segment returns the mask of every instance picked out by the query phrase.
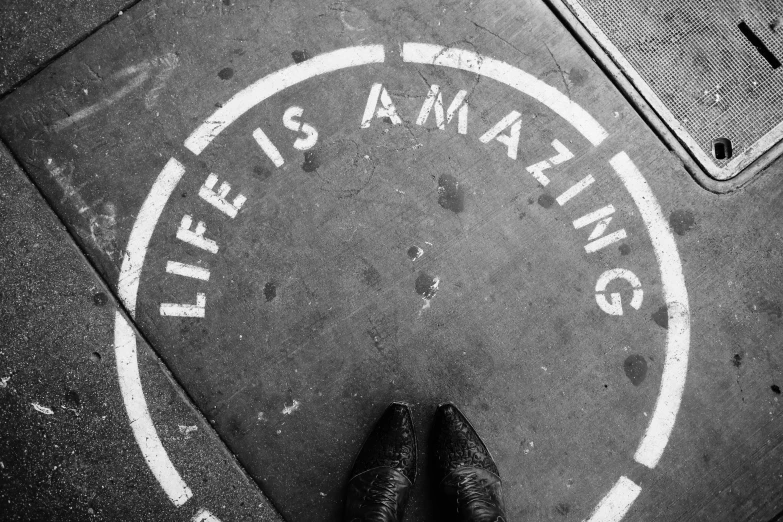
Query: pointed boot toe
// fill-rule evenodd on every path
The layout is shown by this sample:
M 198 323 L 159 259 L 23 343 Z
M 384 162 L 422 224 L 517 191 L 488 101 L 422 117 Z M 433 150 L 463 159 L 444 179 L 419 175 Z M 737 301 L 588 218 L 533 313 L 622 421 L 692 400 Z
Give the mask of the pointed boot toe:
M 432 430 L 432 450 L 434 454 L 433 471 L 444 510 L 450 520 L 462 522 L 506 522 L 506 518 L 502 494 L 502 484 L 497 467 L 484 443 L 467 419 L 453 404 L 443 404 L 437 408 Z
M 387 522 L 398 522 L 402 520 L 409 495 L 416 478 L 416 464 L 417 446 L 411 414 L 407 405 L 400 403 L 392 403 L 386 410 L 366 440 L 355 462 L 347 488 L 344 520 L 348 522 L 368 521 Z

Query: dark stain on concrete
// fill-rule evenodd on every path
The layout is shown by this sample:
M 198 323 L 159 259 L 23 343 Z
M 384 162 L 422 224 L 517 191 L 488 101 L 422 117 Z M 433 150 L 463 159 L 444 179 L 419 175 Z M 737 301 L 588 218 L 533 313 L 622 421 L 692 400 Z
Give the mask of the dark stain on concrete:
M 427 299 L 431 299 L 435 294 L 437 289 L 436 286 L 436 279 L 424 272 L 420 272 L 415 282 L 415 291 Z
M 257 165 L 252 168 L 253 173 L 257 175 L 261 180 L 264 180 L 270 177 L 272 173 L 271 171 L 262 167 L 262 166 Z
M 392 117 L 386 116 L 382 118 L 382 120 L 383 122 L 391 125 L 393 122 L 391 118 Z
M 526 217 L 526 213 L 524 212 L 519 212 L 518 216 L 520 220 L 522 220 Z
M 556 512 L 560 515 L 566 518 L 569 514 L 571 509 L 569 504 L 567 503 L 559 503 L 555 508 Z
M 234 70 L 230 67 L 225 67 L 218 72 L 218 77 L 223 80 L 228 80 L 232 78 L 234 74 Z
M 555 202 L 555 198 L 548 194 L 544 193 L 538 197 L 537 201 L 540 206 L 546 209 L 551 208 Z
M 663 328 L 668 329 L 668 310 L 666 305 L 662 305 L 656 312 L 654 312 L 651 316 L 655 323 L 659 326 Z
M 272 301 L 276 296 L 276 287 L 275 283 L 271 282 L 267 282 L 264 287 L 263 292 L 265 298 L 267 302 Z
M 307 51 L 303 50 L 296 50 L 291 53 L 292 58 L 295 62 L 296 63 L 300 63 L 308 59 L 309 57 Z
M 93 293 L 92 300 L 94 305 L 97 306 L 104 306 L 108 303 L 108 299 L 107 295 L 103 292 L 98 292 L 94 294 Z
M 732 359 L 732 363 L 735 367 L 739 368 L 741 366 L 742 362 L 742 357 L 739 353 L 735 353 Z
M 634 386 L 638 386 L 645 380 L 647 372 L 647 361 L 642 355 L 634 354 L 626 358 L 623 364 L 623 367 L 626 375 Z
M 568 76 L 570 80 L 574 86 L 580 86 L 586 83 L 589 77 L 589 76 L 586 70 L 579 67 L 574 67 L 570 69 Z
M 438 204 L 445 209 L 458 213 L 464 211 L 464 189 L 460 182 L 451 174 L 442 174 L 438 179 Z
M 76 390 L 71 389 L 65 393 L 64 398 L 65 406 L 72 409 L 78 409 L 81 405 L 81 400 L 79 395 Z
M 222 0 L 223 5 L 230 6 L 231 4 L 231 0 Z
M 619 246 L 619 250 L 620 254 L 624 256 L 629 255 L 631 251 L 631 247 L 627 244 L 623 244 Z
M 364 269 L 362 273 L 362 278 L 365 284 L 371 287 L 376 289 L 380 289 L 381 283 L 381 275 L 376 268 L 372 265 L 367 265 Z
M 766 313 L 769 319 L 781 319 L 783 316 L 783 309 L 779 303 L 763 298 L 761 298 L 753 303 L 747 305 L 749 310 L 754 313 Z
M 775 394 L 779 395 L 781 394 L 781 390 L 779 386 L 775 384 L 772 384 L 770 388 Z
M 683 236 L 695 226 L 695 219 L 693 213 L 687 210 L 675 210 L 670 214 L 669 223 L 676 234 Z
M 320 166 L 320 161 L 318 153 L 314 150 L 304 152 L 304 162 L 302 166 L 303 171 L 310 173 L 311 172 L 315 172 Z

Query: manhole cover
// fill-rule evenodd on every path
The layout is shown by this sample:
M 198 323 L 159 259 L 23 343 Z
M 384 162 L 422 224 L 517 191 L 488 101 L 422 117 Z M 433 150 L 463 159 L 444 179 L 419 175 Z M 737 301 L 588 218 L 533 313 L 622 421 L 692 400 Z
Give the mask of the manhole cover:
M 705 172 L 716 180 L 725 181 L 734 178 L 747 169 L 758 171 L 778 155 L 774 149 L 783 136 L 783 70 L 779 61 L 783 58 L 783 25 L 781 4 L 770 0 L 738 2 L 638 1 L 564 0 L 568 7 L 627 77 Z

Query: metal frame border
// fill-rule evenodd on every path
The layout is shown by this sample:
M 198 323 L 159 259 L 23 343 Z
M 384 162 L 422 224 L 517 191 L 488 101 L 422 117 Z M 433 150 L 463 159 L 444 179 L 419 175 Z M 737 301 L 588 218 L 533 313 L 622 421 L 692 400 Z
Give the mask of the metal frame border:
M 644 96 L 620 66 L 568 6 L 568 0 L 543 0 L 585 48 L 588 53 L 604 71 L 660 139 L 680 158 L 687 171 L 702 188 L 717 194 L 724 194 L 736 191 L 754 179 L 779 156 L 783 154 L 783 141 L 779 141 L 752 161 L 735 176 L 725 180 L 719 180 L 709 174 L 698 162 L 694 154 L 677 136 L 667 123 L 665 119 Z

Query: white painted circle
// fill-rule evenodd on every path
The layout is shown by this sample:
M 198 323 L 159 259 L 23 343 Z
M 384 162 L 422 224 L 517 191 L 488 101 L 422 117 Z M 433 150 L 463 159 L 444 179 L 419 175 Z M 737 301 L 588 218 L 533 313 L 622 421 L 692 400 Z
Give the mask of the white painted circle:
M 675 422 L 685 384 L 690 338 L 690 312 L 681 263 L 673 235 L 658 203 L 645 179 L 624 151 L 613 157 L 609 163 L 634 201 L 647 228 L 660 269 L 663 294 L 668 310 L 668 326 L 663 374 L 654 412 L 634 456 L 636 461 L 650 468 L 656 466 L 666 446 Z M 558 90 L 527 73 L 504 62 L 469 51 L 429 44 L 408 42 L 402 45 L 403 62 L 451 67 L 491 78 L 536 99 L 568 122 L 594 146 L 599 146 L 609 134 L 592 116 Z M 385 61 L 385 49 L 380 44 L 345 48 L 322 54 L 267 75 L 239 92 L 203 122 L 185 141 L 185 147 L 197 155 L 223 130 L 250 109 L 278 92 L 316 76 L 341 69 Z M 158 436 L 148 411 L 141 384 L 136 357 L 136 336 L 128 320 L 118 310 L 115 320 L 115 349 L 121 390 L 134 435 L 152 472 L 172 502 L 179 507 L 192 498 L 192 493 L 173 465 Z M 172 157 L 160 173 L 141 208 L 131 231 L 118 281 L 118 294 L 131 315 L 135 315 L 139 282 L 149 242 L 165 205 L 184 172 L 182 165 Z M 593 511 L 590 522 L 620 521 L 642 489 L 623 475 Z M 218 520 L 203 508 L 195 516 L 204 519 Z

